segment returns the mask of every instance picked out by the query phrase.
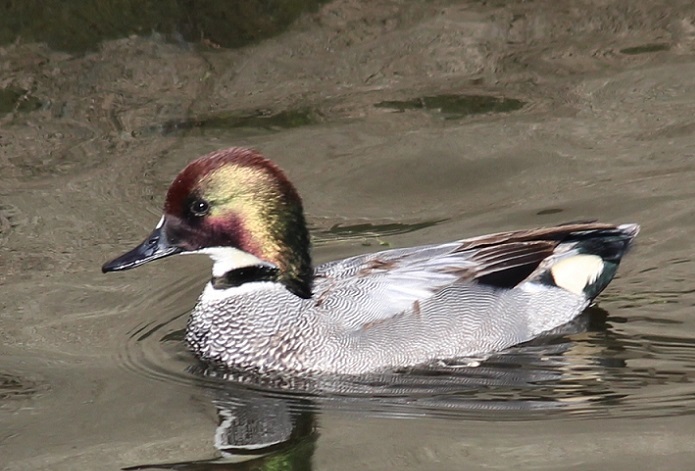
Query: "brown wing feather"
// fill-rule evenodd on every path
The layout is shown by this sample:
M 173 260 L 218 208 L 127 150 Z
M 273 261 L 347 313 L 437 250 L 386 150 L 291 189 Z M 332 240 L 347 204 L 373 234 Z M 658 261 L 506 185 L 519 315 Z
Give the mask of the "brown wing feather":
M 493 272 L 529 265 L 537 266 L 541 261 L 551 255 L 558 243 L 544 241 L 536 242 L 513 242 L 480 249 L 471 259 L 479 263 L 476 275 L 477 277 L 484 276 Z
M 545 259 L 552 254 L 558 243 L 557 241 L 534 241 L 532 242 L 509 242 L 477 249 L 471 260 L 476 262 L 476 268 L 467 274 L 464 280 L 475 280 L 480 283 L 501 287 L 513 287 L 528 277 L 539 265 Z
M 558 245 L 566 239 L 581 239 L 583 234 L 594 235 L 596 231 L 621 231 L 615 225 L 595 222 L 575 222 L 556 226 L 498 233 L 462 240 L 460 245 L 454 252 L 473 252 L 472 260 L 478 261 L 478 266 L 466 273 L 461 273 L 461 280 L 475 280 L 482 283 L 500 287 L 513 287 L 527 278 L 539 265 L 543 260 L 550 256 Z
M 497 233 L 462 240 L 457 252 L 465 251 L 480 247 L 489 246 L 513 242 L 544 241 L 560 241 L 571 235 L 588 231 L 605 230 L 618 230 L 616 226 L 612 224 L 600 223 L 570 223 L 558 226 Z

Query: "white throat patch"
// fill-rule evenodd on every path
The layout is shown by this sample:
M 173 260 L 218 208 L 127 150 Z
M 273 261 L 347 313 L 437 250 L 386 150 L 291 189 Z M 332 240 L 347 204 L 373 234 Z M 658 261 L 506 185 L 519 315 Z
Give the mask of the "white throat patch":
M 207 254 L 213 261 L 212 276 L 219 277 L 232 270 L 244 267 L 256 265 L 273 266 L 274 265 L 260 259 L 255 256 L 241 250 L 231 247 L 208 247 L 196 251 L 186 252 L 182 254 Z
M 200 298 L 200 302 L 205 303 L 212 303 L 226 300 L 234 296 L 257 292 L 265 290 L 279 290 L 286 291 L 285 287 L 280 283 L 267 281 L 263 281 L 259 282 L 251 282 L 236 286 L 223 289 L 215 289 L 210 281 L 205 286 Z

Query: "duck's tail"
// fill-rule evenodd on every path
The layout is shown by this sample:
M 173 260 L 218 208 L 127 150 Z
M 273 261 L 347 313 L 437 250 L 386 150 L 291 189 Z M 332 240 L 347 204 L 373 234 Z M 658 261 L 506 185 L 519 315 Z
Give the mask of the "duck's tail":
M 570 233 L 557 247 L 553 255 L 547 258 L 529 278 L 529 280 L 559 287 L 576 294 L 584 295 L 588 300 L 592 300 L 601 293 L 613 278 L 616 272 L 620 262 L 638 233 L 640 228 L 638 224 L 624 224 L 608 229 L 597 229 Z

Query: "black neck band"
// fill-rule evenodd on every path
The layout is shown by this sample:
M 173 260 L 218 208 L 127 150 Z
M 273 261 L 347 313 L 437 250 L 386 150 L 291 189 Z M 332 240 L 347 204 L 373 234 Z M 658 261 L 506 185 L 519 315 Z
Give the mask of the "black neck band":
M 278 281 L 279 271 L 277 268 L 265 265 L 253 265 L 232 270 L 219 277 L 212 277 L 211 284 L 214 289 L 224 289 L 241 286 L 245 283 L 251 282 L 274 281 Z

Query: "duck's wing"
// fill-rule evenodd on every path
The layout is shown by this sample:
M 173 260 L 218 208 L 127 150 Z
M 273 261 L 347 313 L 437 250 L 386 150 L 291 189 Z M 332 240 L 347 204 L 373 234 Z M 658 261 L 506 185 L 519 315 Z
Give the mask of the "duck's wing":
M 335 321 L 348 328 L 358 328 L 365 323 L 388 319 L 408 311 L 416 311 L 419 303 L 446 287 L 455 284 L 474 290 L 480 284 L 501 288 L 512 288 L 526 279 L 564 243 L 567 250 L 579 241 L 598 237 L 624 233 L 623 226 L 597 223 L 575 223 L 560 226 L 491 234 L 444 244 L 391 250 L 354 257 L 322 265 L 317 268 L 314 301 L 318 307 L 323 306 L 326 312 L 335 313 Z

